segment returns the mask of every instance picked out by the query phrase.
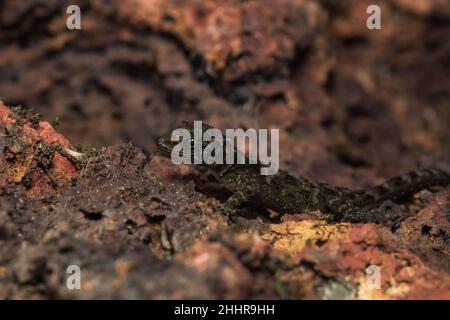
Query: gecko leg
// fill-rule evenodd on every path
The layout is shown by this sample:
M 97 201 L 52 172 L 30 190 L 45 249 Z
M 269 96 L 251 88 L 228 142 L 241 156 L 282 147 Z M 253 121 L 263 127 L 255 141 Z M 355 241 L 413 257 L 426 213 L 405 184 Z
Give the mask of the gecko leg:
M 234 215 L 237 208 L 249 200 L 250 197 L 248 193 L 241 191 L 237 191 L 223 203 L 222 204 L 219 208 L 220 212 L 221 211 L 230 218 L 230 220 L 234 221 Z

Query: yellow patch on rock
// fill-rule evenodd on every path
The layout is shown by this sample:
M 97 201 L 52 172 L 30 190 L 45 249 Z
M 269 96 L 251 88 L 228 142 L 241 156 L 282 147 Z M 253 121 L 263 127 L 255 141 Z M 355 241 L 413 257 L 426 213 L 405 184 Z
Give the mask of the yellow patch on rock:
M 340 240 L 347 239 L 351 224 L 349 223 L 328 224 L 327 222 L 319 220 L 306 220 L 302 221 L 288 221 L 278 224 L 272 224 L 269 231 L 261 235 L 262 239 L 271 243 L 273 247 L 277 250 L 283 251 L 291 255 L 294 255 L 298 253 L 306 246 L 318 247 L 329 240 Z
M 14 182 L 19 183 L 20 183 L 29 170 L 31 166 L 33 159 L 33 154 L 31 154 L 27 156 L 15 166 L 12 170 L 12 177 Z

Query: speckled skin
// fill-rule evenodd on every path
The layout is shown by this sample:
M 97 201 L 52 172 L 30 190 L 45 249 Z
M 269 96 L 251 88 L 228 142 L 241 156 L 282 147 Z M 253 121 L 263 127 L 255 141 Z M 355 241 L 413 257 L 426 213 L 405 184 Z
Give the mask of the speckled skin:
M 410 195 L 428 187 L 440 185 L 444 186 L 450 184 L 450 175 L 443 171 L 431 168 L 418 170 L 393 178 L 378 186 L 363 190 L 354 190 L 315 182 L 302 178 L 296 178 L 281 170 L 276 175 L 266 176 L 260 174 L 261 164 L 207 165 L 200 165 L 212 172 L 219 182 L 233 194 L 222 206 L 227 210 L 232 210 L 244 203 L 250 203 L 261 207 L 270 209 L 282 214 L 291 213 L 304 213 L 319 210 L 323 213 L 332 213 L 336 219 L 357 220 L 386 201 L 400 201 Z M 170 135 L 158 139 L 158 147 L 168 156 L 176 142 L 170 141 Z M 193 124 L 189 122 L 182 122 L 178 127 L 190 130 L 193 138 Z M 212 128 L 204 124 L 203 130 Z M 204 142 L 204 147 L 209 143 Z

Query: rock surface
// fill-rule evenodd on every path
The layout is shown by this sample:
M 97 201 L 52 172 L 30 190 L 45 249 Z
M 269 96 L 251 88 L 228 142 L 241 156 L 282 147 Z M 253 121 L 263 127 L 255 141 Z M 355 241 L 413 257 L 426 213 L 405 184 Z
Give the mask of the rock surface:
M 0 210 L 0 298 L 47 298 L 230 299 L 450 299 L 450 188 L 421 191 L 405 203 L 383 208 L 379 215 L 360 224 L 330 223 L 319 212 L 274 217 L 264 209 L 250 208 L 231 223 L 217 208 L 227 195 L 210 180 L 188 166 L 176 166 L 156 153 L 155 139 L 183 119 L 201 120 L 220 128 L 280 128 L 280 167 L 297 176 L 357 189 L 379 183 L 392 176 L 423 166 L 435 166 L 450 172 L 450 92 L 448 77 L 450 13 L 445 1 L 390 0 L 381 2 L 383 26 L 378 32 L 366 29 L 368 0 L 331 1 L 321 0 L 213 0 L 19 1 L 7 0 L 0 2 Z M 76 2 L 82 9 L 82 30 L 66 30 L 66 7 Z M 82 290 L 67 290 L 67 267 L 78 264 L 82 273 Z M 78 150 L 86 155 L 82 160 L 72 159 L 63 149 Z M 374 270 L 380 270 L 380 288 L 371 287 Z

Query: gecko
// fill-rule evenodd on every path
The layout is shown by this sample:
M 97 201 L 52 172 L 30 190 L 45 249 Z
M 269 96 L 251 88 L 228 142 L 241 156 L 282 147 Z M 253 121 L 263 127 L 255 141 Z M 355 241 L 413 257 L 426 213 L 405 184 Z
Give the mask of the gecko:
M 420 169 L 392 178 L 377 186 L 365 189 L 351 189 L 313 181 L 302 177 L 295 177 L 282 170 L 271 176 L 260 175 L 261 163 L 252 164 L 227 164 L 223 164 L 197 164 L 193 165 L 205 172 L 211 173 L 221 186 L 230 191 L 231 195 L 221 206 L 222 210 L 228 214 L 245 204 L 251 204 L 283 214 L 306 213 L 316 211 L 334 216 L 332 220 L 359 221 L 366 214 L 378 208 L 385 202 L 400 202 L 417 192 L 433 186 L 446 186 L 450 184 L 450 174 L 442 170 L 431 168 Z M 166 156 L 170 157 L 173 147 L 179 142 L 171 141 L 171 133 L 157 139 L 158 149 Z M 192 138 L 194 136 L 193 122 L 183 121 L 176 127 L 189 130 Z M 203 132 L 213 127 L 203 123 Z M 208 143 L 202 142 L 202 147 L 205 148 Z M 193 146 L 194 139 L 190 138 Z

